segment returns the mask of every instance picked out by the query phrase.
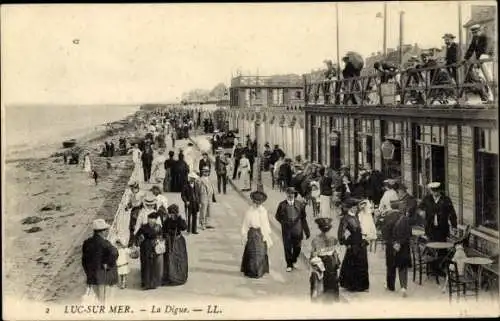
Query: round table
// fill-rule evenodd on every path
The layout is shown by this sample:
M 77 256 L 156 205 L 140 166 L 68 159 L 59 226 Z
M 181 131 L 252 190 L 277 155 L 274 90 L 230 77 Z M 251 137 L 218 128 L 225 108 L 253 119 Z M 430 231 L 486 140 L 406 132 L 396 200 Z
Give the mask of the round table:
M 484 265 L 488 265 L 493 263 L 493 260 L 483 257 L 466 257 L 468 258 L 464 258 L 463 262 L 466 264 L 478 266 L 477 275 L 477 280 L 479 284 L 480 289 L 482 285 L 482 277 L 483 267 Z
M 449 242 L 430 242 L 426 244 L 426 248 L 427 247 L 434 250 L 445 249 L 449 249 L 454 247 L 454 244 Z

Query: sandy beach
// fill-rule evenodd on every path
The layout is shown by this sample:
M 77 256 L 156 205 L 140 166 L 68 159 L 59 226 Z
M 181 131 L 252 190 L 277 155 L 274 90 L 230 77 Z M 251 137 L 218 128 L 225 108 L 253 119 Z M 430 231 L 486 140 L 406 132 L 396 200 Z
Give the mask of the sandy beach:
M 99 175 L 98 185 L 84 172 L 81 158 L 79 165 L 65 165 L 61 156 L 38 158 L 33 157 L 7 161 L 5 165 L 5 194 L 3 223 L 4 227 L 4 295 L 10 297 L 43 300 L 71 300 L 80 297 L 85 289 L 84 275 L 81 265 L 81 243 L 91 234 L 90 225 L 95 218 L 103 218 L 111 223 L 133 168 L 130 156 L 118 156 L 107 158 L 98 156 L 103 142 L 112 140 L 118 147 L 118 139 L 121 135 L 130 136 L 134 134 L 133 125 L 111 135 L 104 132 L 95 133 L 79 140 L 79 146 L 90 151 L 94 166 Z

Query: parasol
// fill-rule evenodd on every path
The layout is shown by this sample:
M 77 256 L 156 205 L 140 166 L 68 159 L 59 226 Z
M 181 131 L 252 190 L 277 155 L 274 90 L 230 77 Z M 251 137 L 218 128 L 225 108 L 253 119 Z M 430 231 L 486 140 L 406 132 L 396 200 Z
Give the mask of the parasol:
M 346 57 L 347 57 L 349 62 L 357 69 L 361 70 L 364 66 L 364 60 L 362 56 L 358 53 L 353 51 L 348 51 L 345 56 Z
M 202 152 L 207 152 L 208 154 L 209 150 L 210 152 L 212 147 L 210 142 L 207 138 L 203 137 L 202 139 L 201 137 L 197 143 L 199 148 Z

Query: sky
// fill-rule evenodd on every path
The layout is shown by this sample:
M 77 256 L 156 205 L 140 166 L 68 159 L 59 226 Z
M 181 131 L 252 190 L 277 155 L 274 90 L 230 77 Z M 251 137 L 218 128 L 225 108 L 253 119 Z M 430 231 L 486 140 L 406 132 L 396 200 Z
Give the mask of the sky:
M 322 62 L 326 57 L 336 61 L 336 11 L 334 3 L 225 4 L 153 4 L 21 5 L 1 7 L 2 99 L 4 104 L 121 104 L 176 101 L 185 92 L 195 88 L 211 89 L 221 81 L 229 85 L 231 76 L 239 69 L 244 74 L 267 75 L 293 73 L 301 74 L 323 67 Z M 449 32 L 458 35 L 459 28 L 457 2 L 388 2 L 388 48 L 395 48 L 399 42 L 399 11 L 405 11 L 403 37 L 406 43 L 416 43 L 425 48 L 442 46 L 442 34 Z M 377 12 L 383 12 L 383 2 L 339 2 L 339 46 L 340 54 L 353 50 L 367 56 L 376 51 L 382 51 L 383 20 L 376 17 Z M 462 23 L 469 21 L 471 4 L 496 5 L 493 1 L 462 2 Z

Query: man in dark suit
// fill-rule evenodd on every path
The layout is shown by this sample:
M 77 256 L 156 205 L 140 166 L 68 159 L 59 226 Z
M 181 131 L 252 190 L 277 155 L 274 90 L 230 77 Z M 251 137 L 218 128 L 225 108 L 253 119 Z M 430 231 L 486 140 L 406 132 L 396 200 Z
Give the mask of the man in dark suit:
M 456 43 L 454 41 L 455 37 L 454 35 L 450 33 L 446 33 L 443 37 L 446 47 L 446 54 L 445 58 L 447 69 L 450 74 L 456 82 L 457 80 L 457 68 L 453 65 L 457 64 L 458 60 L 458 47 Z
M 225 195 L 226 193 L 227 181 L 227 166 L 229 162 L 221 147 L 220 146 L 217 150 L 217 155 L 215 161 L 215 168 L 217 176 L 217 182 L 218 192 L 220 195 L 221 191 L 221 187 L 222 187 L 222 191 Z
M 200 159 L 199 164 L 199 173 L 201 173 L 203 168 L 208 167 L 210 173 L 211 167 L 211 163 L 206 152 L 205 151 L 202 155 L 202 159 Z
M 306 239 L 309 239 L 310 235 L 310 231 L 306 217 L 305 204 L 297 200 L 296 199 L 297 192 L 293 187 L 289 187 L 286 189 L 287 199 L 279 203 L 275 217 L 277 221 L 281 224 L 283 242 L 287 267 L 287 272 L 291 272 L 293 270 L 301 251 L 301 243 L 305 235 Z
M 188 233 L 198 234 L 197 229 L 197 221 L 199 209 L 200 200 L 199 189 L 197 182 L 198 176 L 194 173 L 189 173 L 188 178 L 188 183 L 183 186 L 181 193 L 181 198 L 185 205 L 185 209 L 187 224 L 187 229 Z
M 455 230 L 457 227 L 457 216 L 451 200 L 448 196 L 442 194 L 440 188 L 441 184 L 438 182 L 433 182 L 427 185 L 431 193 L 425 196 L 417 208 L 425 213 L 425 232 L 430 242 L 446 242 L 450 232 L 450 224 Z
M 105 234 L 109 229 L 110 226 L 102 219 L 96 219 L 93 223 L 93 228 L 94 232 L 93 236 L 84 241 L 82 248 L 82 265 L 87 278 L 87 285 L 91 287 L 100 303 L 105 303 L 110 296 L 111 287 L 118 283 L 118 273 L 116 263 L 118 256 L 118 250 L 105 238 Z

